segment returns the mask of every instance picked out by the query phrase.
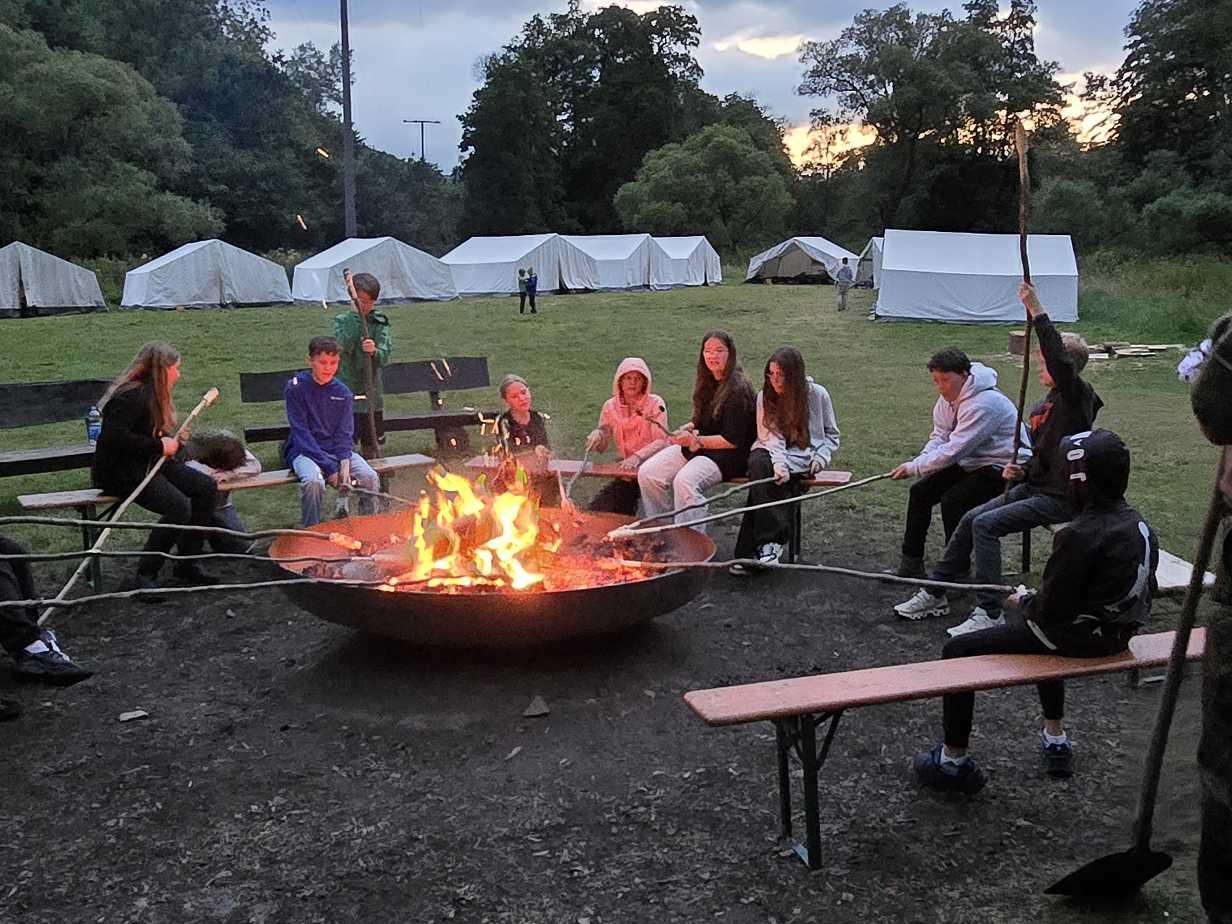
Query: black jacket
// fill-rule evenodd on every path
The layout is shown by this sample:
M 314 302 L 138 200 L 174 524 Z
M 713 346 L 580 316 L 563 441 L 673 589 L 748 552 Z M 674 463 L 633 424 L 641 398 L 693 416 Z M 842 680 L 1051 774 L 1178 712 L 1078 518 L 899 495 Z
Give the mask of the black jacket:
M 1094 390 L 1075 370 L 1072 361 L 1064 349 L 1060 335 L 1046 314 L 1040 313 L 1033 322 L 1043 358 L 1054 384 L 1047 395 L 1031 409 L 1029 418 L 1033 455 L 1026 468 L 1027 484 L 1037 491 L 1059 497 L 1066 494 L 1066 477 L 1064 461 L 1058 452 L 1059 443 L 1065 436 L 1090 430 L 1103 403 Z
M 92 465 L 92 479 L 95 486 L 111 494 L 122 495 L 131 491 L 145 476 L 149 469 L 162 454 L 161 438 L 155 427 L 151 410 L 151 388 L 146 384 L 115 393 L 102 410 L 103 422 Z

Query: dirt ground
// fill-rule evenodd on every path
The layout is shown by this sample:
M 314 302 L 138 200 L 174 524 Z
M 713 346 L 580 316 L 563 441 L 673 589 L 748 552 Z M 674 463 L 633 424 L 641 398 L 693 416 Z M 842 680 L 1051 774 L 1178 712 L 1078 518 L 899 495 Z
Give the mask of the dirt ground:
M 1068 711 L 1081 762 L 1072 781 L 1047 779 L 1036 764 L 1038 702 L 1030 688 L 979 695 L 974 749 L 992 777 L 982 795 L 963 801 L 920 790 L 909 776 L 908 759 L 940 736 L 940 702 L 867 708 L 845 715 L 822 779 L 823 870 L 810 874 L 779 839 L 771 725 L 709 730 L 680 700 L 690 689 L 936 657 L 948 623 L 903 624 L 886 615 L 904 592 L 882 584 L 790 574 L 742 580 L 723 574 L 688 606 L 618 638 L 528 653 L 476 654 L 414 649 L 345 631 L 293 607 L 276 589 L 196 597 L 192 603 L 98 605 L 58 619 L 66 648 L 99 671 L 93 680 L 64 691 L 17 689 L 5 674 L 0 693 L 23 701 L 27 715 L 1 727 L 5 788 L 0 812 L 0 918 L 6 921 L 475 922 L 918 922 L 1199 920 L 1191 872 L 1196 848 L 1193 770 L 1194 713 L 1183 714 L 1161 811 L 1158 843 L 1178 856 L 1176 865 L 1127 906 L 1102 912 L 1044 898 L 1043 887 L 1088 860 L 1126 846 L 1142 751 L 1159 685 L 1130 689 L 1122 676 L 1072 684 Z M 870 539 L 856 512 L 830 521 L 826 541 L 806 540 L 806 555 L 836 564 L 888 566 L 892 535 Z M 268 577 L 267 566 L 253 564 L 227 572 L 232 580 Z M 551 714 L 528 720 L 521 713 L 536 694 L 546 699 Z M 733 525 L 716 534 L 723 554 L 734 541 Z M 119 714 L 136 708 L 150 717 L 120 724 Z M 41 572 L 50 594 L 63 567 Z M 109 562 L 113 581 L 125 566 Z

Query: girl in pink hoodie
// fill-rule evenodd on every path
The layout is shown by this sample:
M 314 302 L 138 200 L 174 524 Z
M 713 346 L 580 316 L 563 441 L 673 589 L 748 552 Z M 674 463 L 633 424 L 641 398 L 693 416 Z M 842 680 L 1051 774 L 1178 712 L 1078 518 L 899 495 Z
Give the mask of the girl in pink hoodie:
M 622 513 L 630 516 L 636 514 L 640 493 L 635 475 L 641 463 L 668 445 L 666 405 L 659 396 L 651 392 L 651 373 L 645 361 L 637 357 L 627 357 L 620 362 L 613 379 L 613 397 L 605 402 L 601 410 L 598 425 L 588 436 L 586 447 L 588 452 L 601 453 L 614 441 L 619 464 L 630 473 L 630 477 L 613 479 L 596 495 L 589 508 L 593 511 Z

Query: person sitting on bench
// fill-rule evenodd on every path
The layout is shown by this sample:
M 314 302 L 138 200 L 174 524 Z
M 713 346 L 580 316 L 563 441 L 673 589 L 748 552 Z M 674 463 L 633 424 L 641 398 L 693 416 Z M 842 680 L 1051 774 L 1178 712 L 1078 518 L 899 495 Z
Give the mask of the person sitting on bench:
M 652 379 L 648 365 L 639 357 L 628 357 L 620 361 L 613 380 L 613 397 L 604 402 L 597 426 L 588 436 L 586 446 L 587 453 L 602 453 L 614 442 L 620 466 L 631 473 L 636 472 L 643 462 L 668 445 L 668 419 L 665 403 L 661 397 L 651 392 Z M 590 511 L 618 513 L 633 516 L 636 512 L 641 497 L 636 479 L 614 478 L 597 493 L 589 506 Z
M 751 506 L 797 496 L 805 492 L 802 481 L 828 467 L 834 452 L 838 450 L 840 435 L 830 395 L 825 388 L 806 375 L 803 357 L 793 346 L 782 346 L 772 354 L 764 369 L 764 386 L 756 400 L 757 437 L 749 454 L 748 477 L 752 482 L 774 476 L 775 482 L 749 488 L 747 504 Z M 785 505 L 744 513 L 735 549 L 736 558 L 756 558 L 763 563 L 774 564 L 780 561 L 790 534 L 792 514 Z M 732 565 L 731 572 L 740 575 L 750 573 L 743 565 Z
M 947 544 L 965 513 L 997 496 L 1003 491 L 1002 468 L 1012 460 L 1016 407 L 997 387 L 997 371 L 980 363 L 972 363 L 964 352 L 951 346 L 935 353 L 926 364 L 939 395 L 933 409 L 933 428 L 927 443 L 916 457 L 895 467 L 890 476 L 895 479 L 918 478 L 910 488 L 900 563 L 896 572 L 899 577 L 925 577 L 925 545 L 934 507 L 939 504 Z
M 229 491 L 224 488 L 224 481 L 231 479 L 252 478 L 262 472 L 261 463 L 234 434 L 226 429 L 194 433 L 185 443 L 187 466 L 211 477 L 218 485 L 216 507 L 210 525 L 239 532 L 246 532 L 247 528 L 239 516 Z M 208 537 L 209 544 L 217 553 L 245 553 L 252 547 L 250 543 L 237 537 L 215 534 Z
M 98 404 L 104 420 L 92 463 L 92 483 L 106 494 L 125 498 L 134 491 L 160 456 L 166 459 L 156 475 L 134 500 L 138 505 L 162 516 L 161 524 L 209 526 L 216 507 L 216 485 L 211 478 L 186 466 L 181 460 L 181 442 L 175 437 L 176 419 L 172 393 L 181 371 L 181 354 L 168 343 L 156 342 L 144 344 L 127 369 L 108 387 Z M 168 553 L 175 546 L 179 555 L 200 555 L 205 538 L 201 532 L 153 528 L 144 547 L 147 552 Z M 172 574 L 187 585 L 216 585 L 217 579 L 202 570 L 195 561 L 176 561 Z M 161 557 L 143 558 L 130 585 L 136 589 L 155 589 L 163 561 Z
M 703 336 L 696 367 L 692 419 L 673 435 L 670 445 L 659 451 L 638 469 L 638 481 L 646 514 L 652 517 L 705 500 L 705 491 L 723 481 L 746 476 L 749 450 L 756 436 L 755 394 L 740 366 L 733 338 L 726 331 L 712 330 Z M 676 516 L 678 525 L 704 517 L 707 509 L 703 506 Z M 693 527 L 705 533 L 705 525 Z
M 13 659 L 13 672 L 19 680 L 37 682 L 59 686 L 67 686 L 91 677 L 93 672 L 79 666 L 70 659 L 59 646 L 55 632 L 49 628 L 39 628 L 37 610 L 28 608 L 0 608 L 0 644 Z M 21 559 L 0 559 L 0 601 L 39 599 L 28 561 Z M 7 555 L 29 554 L 22 545 L 4 536 L 0 536 L 0 553 Z M 12 701 L 0 700 L 0 718 L 16 718 L 21 712 L 20 706 Z
M 374 307 L 381 291 L 380 282 L 373 274 L 360 272 L 351 277 L 355 292 L 355 310 L 341 313 L 334 317 L 334 337 L 339 343 L 340 359 L 337 377 L 353 393 L 353 438 L 359 443 L 361 455 L 367 460 L 378 456 L 378 444 L 384 441 L 382 368 L 389 363 L 394 348 L 389 317 Z M 367 395 L 365 364 L 372 364 L 373 395 Z M 367 402 L 372 402 L 373 414 L 370 422 Z M 368 337 L 363 338 L 363 328 L 366 321 Z
M 1016 483 L 1010 490 L 965 513 L 931 575 L 932 580 L 956 581 L 972 567 L 977 583 L 1002 584 L 1001 537 L 1040 526 L 1066 522 L 1075 513 L 1067 498 L 1064 459 L 1057 448 L 1065 436 L 1090 430 L 1103 402 L 1080 374 L 1089 358 L 1087 344 L 1076 334 L 1060 335 L 1042 309 L 1033 286 L 1023 282 L 1018 293 L 1030 315 L 1040 344 L 1039 381 L 1049 392 L 1029 413 L 1032 456 L 1026 466 L 1006 465 L 1002 477 Z M 976 591 L 976 605 L 964 622 L 947 630 L 951 636 L 1004 624 L 1001 599 L 995 591 Z M 948 613 L 948 600 L 923 589 L 894 609 L 900 617 L 914 620 Z
M 1077 514 L 1067 527 L 1058 532 L 1037 594 L 1021 590 L 1006 601 L 1021 611 L 1007 624 L 960 635 L 944 645 L 943 659 L 992 654 L 1045 654 L 1083 658 L 1108 656 L 1125 650 L 1134 633 L 1149 620 L 1159 554 L 1157 539 L 1141 515 L 1124 500 L 1130 472 L 1130 452 L 1118 435 L 1104 429 L 1065 437 L 1060 445 L 1071 502 Z M 985 774 L 966 753 L 973 720 L 974 692 L 947 693 L 943 700 L 944 742 L 914 758 L 913 766 L 920 781 L 929 786 L 974 794 L 986 784 Z M 1044 719 L 1040 748 L 1046 772 L 1058 778 L 1072 774 L 1073 749 L 1063 726 L 1064 684 L 1059 679 L 1038 684 Z
M 336 378 L 340 357 L 340 349 L 335 337 L 318 336 L 311 339 L 308 346 L 309 369 L 292 377 L 283 391 L 290 433 L 284 448 L 284 458 L 300 482 L 301 524 L 305 529 L 321 522 L 321 508 L 326 483 L 344 491 L 351 485 L 339 483 L 340 474 L 369 493 L 379 490 L 379 477 L 360 454 L 353 451 L 353 397 L 349 388 Z M 361 515 L 375 512 L 374 500 L 371 494 L 361 494 L 359 506 Z
M 546 465 L 552 456 L 545 416 L 532 409 L 533 396 L 526 380 L 519 375 L 509 374 L 504 377 L 499 386 L 499 393 L 508 408 L 496 418 L 496 430 L 502 452 L 510 465 L 497 472 L 493 479 L 493 489 L 497 492 L 508 490 L 511 473 L 519 466 L 529 470 L 532 487 L 544 506 L 560 506 L 561 500 L 558 478 L 546 471 Z

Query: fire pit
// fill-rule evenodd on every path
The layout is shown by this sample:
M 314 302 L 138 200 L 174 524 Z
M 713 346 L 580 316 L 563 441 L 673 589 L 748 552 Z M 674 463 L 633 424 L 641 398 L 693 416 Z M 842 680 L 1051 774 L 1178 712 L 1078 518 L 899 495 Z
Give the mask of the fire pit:
M 459 540 L 453 532 L 441 536 L 439 512 L 423 501 L 412 531 L 413 510 L 340 520 L 322 527 L 323 539 L 282 535 L 272 546 L 269 555 L 294 574 L 385 580 L 381 587 L 316 584 L 287 585 L 283 591 L 300 606 L 326 620 L 366 632 L 420 644 L 453 647 L 527 647 L 561 640 L 611 634 L 678 608 L 698 594 L 708 576 L 705 570 L 642 571 L 616 566 L 605 534 L 630 520 L 620 515 L 536 510 L 521 519 L 533 519 L 540 538 L 525 567 L 505 555 L 490 527 L 474 540 L 459 526 L 465 558 L 467 539 L 480 548 L 469 550 L 468 564 L 442 576 L 441 548 L 458 555 Z M 716 553 L 712 541 L 694 530 L 682 529 L 661 533 L 649 555 L 623 546 L 623 557 L 670 561 L 705 561 Z M 358 554 L 327 538 L 331 531 L 360 541 Z M 286 561 L 303 555 L 332 559 L 326 564 Z M 499 578 L 474 577 L 477 567 L 498 572 Z M 505 570 L 486 568 L 492 557 L 501 557 Z M 420 539 L 420 522 L 427 524 L 426 541 Z M 499 518 L 499 495 L 492 520 Z M 448 516 L 458 518 L 460 504 Z

